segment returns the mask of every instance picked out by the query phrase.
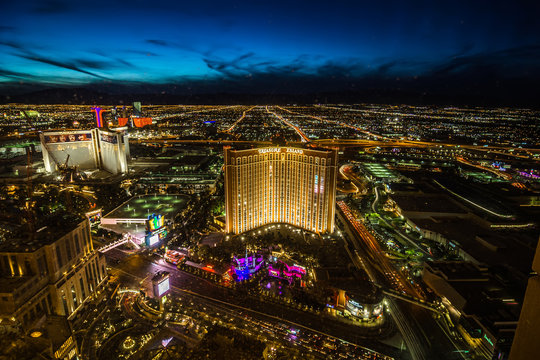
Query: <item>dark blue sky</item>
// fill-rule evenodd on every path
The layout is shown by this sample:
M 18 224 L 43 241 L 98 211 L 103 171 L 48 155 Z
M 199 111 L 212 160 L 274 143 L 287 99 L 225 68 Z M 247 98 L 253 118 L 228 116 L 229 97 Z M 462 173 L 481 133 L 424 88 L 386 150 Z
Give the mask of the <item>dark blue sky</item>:
M 4 1 L 0 6 L 2 22 L 0 26 L 0 87 L 7 91 L 63 85 L 90 86 L 111 91 L 141 90 L 150 91 L 240 92 L 245 91 L 292 93 L 353 90 L 364 88 L 394 88 L 415 90 L 480 91 L 500 87 L 501 92 L 517 86 L 527 87 L 540 78 L 540 6 L 533 2 L 499 1 L 303 1 L 299 0 L 230 2 L 226 1 L 87 1 L 35 1 Z

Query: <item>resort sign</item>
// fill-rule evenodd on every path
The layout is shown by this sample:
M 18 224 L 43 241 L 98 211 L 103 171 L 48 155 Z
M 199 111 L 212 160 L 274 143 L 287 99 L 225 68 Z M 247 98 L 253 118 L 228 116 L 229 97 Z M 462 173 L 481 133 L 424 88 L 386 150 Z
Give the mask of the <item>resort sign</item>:
M 282 152 L 298 154 L 303 154 L 303 149 L 295 148 L 284 148 L 276 147 L 274 148 L 266 148 L 258 149 L 258 153 L 260 154 L 271 153 L 278 153 Z

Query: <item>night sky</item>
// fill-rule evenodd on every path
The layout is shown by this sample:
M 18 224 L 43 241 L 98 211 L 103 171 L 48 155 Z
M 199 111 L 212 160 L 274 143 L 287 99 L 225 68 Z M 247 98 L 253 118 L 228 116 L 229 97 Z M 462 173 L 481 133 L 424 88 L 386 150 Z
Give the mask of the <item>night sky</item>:
M 525 95 L 536 89 L 540 76 L 540 6 L 537 2 L 499 1 L 304 1 L 299 0 L 230 2 L 226 1 L 58 1 L 35 1 L 2 1 L 0 29 L 0 90 L 4 93 L 14 93 L 56 86 L 77 86 L 112 92 L 130 92 L 215 93 L 220 92 L 299 93 L 377 89 L 454 94 L 487 94 L 495 97 Z

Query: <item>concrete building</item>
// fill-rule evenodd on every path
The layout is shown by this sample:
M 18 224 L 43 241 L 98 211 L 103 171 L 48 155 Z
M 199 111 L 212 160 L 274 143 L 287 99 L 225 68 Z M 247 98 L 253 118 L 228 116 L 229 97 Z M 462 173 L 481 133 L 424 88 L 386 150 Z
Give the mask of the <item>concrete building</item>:
M 540 308 L 539 304 L 540 294 L 540 263 L 540 246 L 537 246 L 536 254 L 532 266 L 532 275 L 528 281 L 527 288 L 518 324 L 510 353 L 510 360 L 526 360 L 536 358 L 540 352 L 540 343 L 538 340 L 538 335 L 540 332 Z
M 244 150 L 235 150 L 224 148 L 226 212 L 226 232 L 238 234 L 271 223 L 287 223 L 311 231 L 319 233 L 333 232 L 334 228 L 337 151 L 305 149 L 286 147 L 274 147 Z
M 457 326 L 458 331 L 473 349 L 485 358 L 507 359 L 519 316 L 521 292 L 508 286 L 509 280 L 501 272 L 494 269 L 468 262 L 458 261 L 431 261 L 426 263 L 423 272 L 423 280 L 442 300 Z
M 64 316 L 70 319 L 106 284 L 107 275 L 105 258 L 93 249 L 88 219 L 77 223 L 66 222 L 62 228 L 48 226 L 38 230 L 31 239 L 15 239 L 9 240 L 0 245 L 0 318 L 3 324 L 13 324 L 9 331 L 27 331 L 48 316 Z
M 315 278 L 319 287 L 320 286 L 333 289 L 333 296 L 327 299 L 327 309 L 329 312 L 351 317 L 362 322 L 382 324 L 383 320 L 384 306 L 384 295 L 380 289 L 373 285 L 366 273 L 361 272 L 355 269 L 351 266 L 346 267 L 329 268 L 318 268 L 314 270 Z
M 122 133 L 115 132 L 98 129 L 88 130 L 45 132 L 40 135 L 41 144 L 45 169 L 49 173 L 55 172 L 57 168 L 67 162 L 67 166 L 77 166 L 80 170 L 103 169 L 113 174 L 124 173 L 128 171 L 127 160 L 129 153 L 129 143 L 126 136 Z

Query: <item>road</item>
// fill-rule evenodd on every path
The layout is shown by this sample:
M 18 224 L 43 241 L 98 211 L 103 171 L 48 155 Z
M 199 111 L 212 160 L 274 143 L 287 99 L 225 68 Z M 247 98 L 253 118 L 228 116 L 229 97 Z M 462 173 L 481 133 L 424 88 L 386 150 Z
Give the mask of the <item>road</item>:
M 366 347 L 375 351 L 395 357 L 399 357 L 399 350 L 378 341 L 380 330 L 346 324 L 334 319 L 327 315 L 318 315 L 314 313 L 297 310 L 277 303 L 272 303 L 264 301 L 259 298 L 245 294 L 239 296 L 238 292 L 217 285 L 211 282 L 196 276 L 179 270 L 156 256 L 151 257 L 146 255 L 136 254 L 128 255 L 117 248 L 106 253 L 111 269 L 109 273 L 120 281 L 122 285 L 137 289 L 142 285 L 150 292 L 150 275 L 160 271 L 170 271 L 170 286 L 178 291 L 203 297 L 205 299 L 212 299 L 221 304 L 236 307 L 241 307 L 247 310 L 284 320 L 358 345 Z
M 331 120 L 324 118 L 316 116 L 304 114 L 286 109 L 279 106 L 275 106 L 278 108 L 289 113 L 307 117 L 320 121 L 342 126 L 350 128 L 369 136 L 379 139 L 387 139 L 386 137 L 376 134 L 370 132 L 366 130 L 343 122 Z
M 261 341 L 282 348 L 292 356 L 298 357 L 302 354 L 309 354 L 318 359 L 343 359 L 342 354 L 350 359 L 375 360 L 392 360 L 392 358 L 365 348 L 320 333 L 307 328 L 288 323 L 278 318 L 246 309 L 235 307 L 189 294 L 183 290 L 177 291 L 173 288 L 176 293 L 167 304 L 167 313 L 164 326 L 173 331 L 187 342 L 194 345 L 200 338 L 199 327 L 210 327 L 215 323 L 250 337 L 256 337 Z M 123 294 L 121 302 L 123 310 L 131 318 L 153 327 L 163 319 L 163 314 L 145 304 L 147 300 L 140 297 L 138 293 L 129 292 Z
M 455 359 L 456 351 L 466 348 L 462 343 L 455 339 L 443 329 L 434 317 L 432 311 L 409 302 L 387 297 L 387 305 L 404 339 L 413 359 L 423 360 L 432 359 Z M 338 202 L 338 207 L 341 211 L 340 215 L 345 222 L 358 258 L 352 260 L 356 266 L 365 269 L 372 280 L 384 289 L 392 289 L 422 300 L 421 296 L 417 292 L 393 266 L 371 233 L 366 229 L 364 225 L 356 220 L 344 202 Z
M 257 106 L 254 106 L 250 108 L 242 113 L 241 117 L 234 122 L 228 129 L 224 130 L 224 132 L 229 133 L 233 132 L 232 131 L 238 124 L 240 122 L 245 118 L 247 113 L 255 108 Z
M 301 141 L 296 142 L 292 141 L 288 142 L 288 146 L 303 146 L 309 141 L 312 146 L 320 147 L 335 148 L 337 147 L 341 149 L 354 147 L 373 148 L 377 147 L 384 148 L 429 148 L 434 147 L 438 148 L 443 147 L 454 148 L 459 144 L 424 141 L 402 140 L 379 140 L 357 139 L 323 139 L 309 140 L 300 128 L 284 121 L 289 126 L 293 128 L 301 137 Z M 182 139 L 178 139 L 174 136 L 163 137 L 128 139 L 133 143 L 138 143 L 161 144 L 159 143 L 206 145 L 210 146 L 231 145 L 237 144 L 241 145 L 268 146 L 272 145 L 271 141 L 214 140 L 207 139 L 203 140 Z M 487 147 L 475 145 L 459 145 L 463 149 L 476 151 L 496 153 L 502 155 L 539 162 L 540 160 L 535 158 L 523 156 L 507 152 L 514 149 L 513 147 L 503 146 L 491 146 Z M 528 149 L 519 149 L 535 154 L 540 154 L 540 149 L 526 148 Z
M 429 258 L 432 255 L 424 249 L 406 235 L 402 233 L 399 229 L 394 228 L 395 233 L 405 240 L 412 246 Z M 378 214 L 377 208 L 377 204 L 379 200 L 379 195 L 378 188 L 379 187 L 375 186 L 374 187 L 375 198 L 371 206 L 373 213 L 374 213 Z M 384 218 L 384 217 L 379 214 L 380 218 L 380 220 L 386 224 L 388 226 L 393 228 Z
M 266 108 L 267 113 L 271 114 L 290 127 L 301 137 L 302 142 L 310 142 L 310 140 L 304 132 L 297 126 L 293 124 L 281 116 L 276 113 L 269 110 L 267 105 Z

